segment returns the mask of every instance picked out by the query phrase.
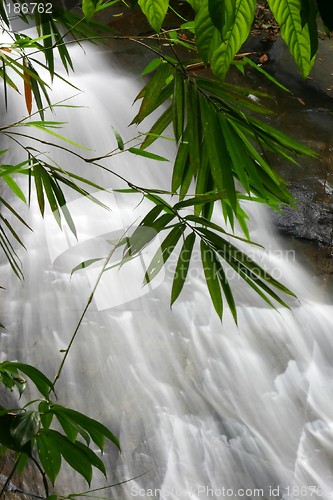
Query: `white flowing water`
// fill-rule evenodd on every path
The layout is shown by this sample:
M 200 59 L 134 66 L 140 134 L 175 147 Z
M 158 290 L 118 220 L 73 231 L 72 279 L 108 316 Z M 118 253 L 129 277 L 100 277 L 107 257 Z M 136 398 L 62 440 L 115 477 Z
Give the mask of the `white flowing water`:
M 134 497 L 178 500 L 216 498 L 325 498 L 333 497 L 333 306 L 321 304 L 310 278 L 298 265 L 294 254 L 283 247 L 271 228 L 266 214 L 256 208 L 252 212 L 252 239 L 266 245 L 267 251 L 255 251 L 255 257 L 298 294 L 299 300 L 291 301 L 291 309 L 272 310 L 235 278 L 233 284 L 238 304 L 239 327 L 226 310 L 221 324 L 210 303 L 198 261 L 189 270 L 189 281 L 171 311 L 169 304 L 174 258 L 150 288 L 141 288 L 141 282 L 147 255 L 133 265 L 106 273 L 85 318 L 57 387 L 59 401 L 101 420 L 119 436 L 122 450 L 120 454 L 112 447 L 105 453 L 111 472 L 108 481 L 96 474 L 95 488 L 130 480 L 122 485 L 93 493 L 98 498 L 130 499 Z M 1 359 L 15 359 L 37 365 L 53 378 L 61 360 L 60 350 L 67 346 L 96 279 L 98 269 L 81 271 L 70 277 L 70 270 L 84 259 L 105 256 L 109 248 L 106 239 L 118 237 L 127 226 L 136 222 L 150 204 L 136 206 L 140 200 L 136 195 L 97 193 L 112 208 L 109 212 L 84 199 L 73 199 L 69 205 L 77 226 L 78 241 L 66 227 L 61 233 L 50 213 L 41 218 L 34 202 L 29 219 L 36 232 L 23 235 L 28 251 L 22 254 L 25 282 L 21 283 L 2 265 L 2 282 L 8 289 L 2 293 L 2 321 L 8 330 L 0 336 Z M 73 124 L 63 132 L 80 143 L 94 148 L 93 156 L 104 153 L 115 147 L 111 125 L 126 136 L 126 127 L 135 113 L 129 107 L 140 86 L 93 52 L 83 63 L 74 81 L 86 91 L 75 101 L 90 107 L 71 111 L 65 117 Z M 141 186 L 169 188 L 170 166 L 124 154 L 103 163 Z M 56 149 L 51 154 L 64 168 L 75 169 L 109 188 L 124 186 L 112 176 L 107 177 L 69 155 L 62 157 Z M 58 483 L 59 489 L 67 493 L 88 488 L 65 475 Z M 174 152 L 160 149 L 160 154 L 171 157 Z M 57 111 L 56 120 L 62 120 L 62 111 Z

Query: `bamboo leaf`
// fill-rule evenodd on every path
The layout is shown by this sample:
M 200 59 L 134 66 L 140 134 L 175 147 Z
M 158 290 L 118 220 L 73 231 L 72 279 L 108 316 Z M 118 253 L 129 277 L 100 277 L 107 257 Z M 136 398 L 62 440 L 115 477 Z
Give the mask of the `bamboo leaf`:
M 26 203 L 26 198 L 24 194 L 19 186 L 16 182 L 11 175 L 3 175 L 2 177 L 3 179 L 10 188 L 15 195 L 19 198 L 25 203 Z
M 141 149 L 145 149 L 149 146 L 158 138 L 159 138 L 164 131 L 171 122 L 172 121 L 173 111 L 172 106 L 169 106 L 162 114 L 157 120 L 146 135 L 146 137 L 140 147 Z
M 148 151 L 133 147 L 130 147 L 127 151 L 135 155 L 140 156 L 154 160 L 159 161 L 164 161 L 168 162 L 169 160 L 166 158 L 156 154 L 149 152 Z
M 76 272 L 80 270 L 85 269 L 89 267 L 96 262 L 106 259 L 103 257 L 101 258 L 97 258 L 89 259 L 85 261 L 83 261 L 72 269 L 71 274 L 71 276 Z
M 175 72 L 174 79 L 173 104 L 173 126 L 175 137 L 178 143 L 183 133 L 184 125 L 185 101 L 185 89 L 183 75 L 180 69 Z
M 223 308 L 223 304 L 221 290 L 219 281 L 217 275 L 217 271 L 213 252 L 209 246 L 201 239 L 201 253 L 202 263 L 206 281 L 207 287 L 215 309 L 218 315 L 222 320 Z
M 176 192 L 181 184 L 184 177 L 184 173 L 188 164 L 188 160 L 189 150 L 188 141 L 179 143 L 179 145 L 172 173 L 172 184 L 171 186 L 172 192 Z M 186 140 L 186 134 L 184 138 Z
M 172 229 L 162 243 L 160 249 L 158 249 L 151 261 L 147 269 L 145 277 L 144 284 L 148 284 L 160 271 L 165 263 L 168 259 L 175 247 L 183 233 L 186 227 L 181 223 L 177 223 Z
M 171 295 L 171 306 L 176 300 L 180 294 L 182 290 L 187 277 L 188 271 L 190 265 L 191 257 L 196 236 L 194 232 L 192 232 L 186 237 L 179 255 L 173 280 Z
M 24 89 L 25 101 L 27 109 L 29 115 L 31 115 L 32 107 L 32 95 L 31 78 L 29 74 L 25 71 L 23 73 L 24 85 Z M 23 63 L 26 68 L 27 64 L 26 59 L 23 59 Z

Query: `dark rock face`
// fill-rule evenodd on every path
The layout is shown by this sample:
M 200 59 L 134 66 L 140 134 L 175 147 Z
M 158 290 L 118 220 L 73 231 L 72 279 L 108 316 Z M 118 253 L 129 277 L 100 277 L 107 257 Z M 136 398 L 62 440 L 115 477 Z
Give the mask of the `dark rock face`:
M 333 205 L 331 200 L 326 202 L 320 200 L 316 200 L 316 194 L 309 192 L 302 186 L 294 186 L 290 189 L 297 201 L 297 208 L 287 207 L 283 209 L 281 213 L 274 212 L 273 218 L 278 227 L 282 230 L 295 237 L 300 238 L 317 241 L 320 245 L 329 246 L 333 246 Z

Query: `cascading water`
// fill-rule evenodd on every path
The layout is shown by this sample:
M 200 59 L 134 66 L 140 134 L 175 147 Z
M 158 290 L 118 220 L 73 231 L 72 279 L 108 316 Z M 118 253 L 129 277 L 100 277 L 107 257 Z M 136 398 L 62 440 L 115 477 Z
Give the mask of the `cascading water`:
M 252 239 L 266 246 L 267 252 L 256 250 L 256 258 L 268 264 L 272 273 L 298 294 L 299 300 L 291 302 L 291 309 L 270 310 L 241 283 L 232 281 L 240 311 L 238 329 L 227 310 L 221 324 L 212 308 L 203 279 L 195 262 L 189 272 L 189 281 L 171 311 L 169 304 L 171 278 L 175 263 L 172 259 L 160 278 L 147 289 L 141 289 L 143 261 L 106 273 L 82 324 L 57 388 L 59 400 L 104 422 L 120 437 L 122 452 L 118 455 L 112 448 L 107 454 L 112 472 L 107 482 L 97 475 L 94 488 L 130 480 L 122 485 L 94 493 L 99 498 L 129 499 L 133 497 L 180 500 L 230 497 L 237 498 L 330 498 L 333 493 L 333 377 L 332 306 L 318 303 L 311 281 L 274 234 L 264 212 L 252 209 Z M 23 235 L 28 251 L 22 255 L 25 280 L 22 284 L 2 265 L 2 275 L 7 274 L 7 289 L 3 296 L 3 319 L 8 332 L 0 336 L 2 359 L 16 359 L 34 364 L 53 377 L 62 357 L 60 350 L 66 348 L 96 279 L 98 269 L 81 271 L 70 277 L 70 270 L 85 259 L 105 256 L 109 248 L 106 239 L 115 238 L 144 212 L 136 195 L 98 193 L 111 207 L 111 213 L 85 199 L 73 199 L 69 205 L 78 230 L 77 241 L 66 227 L 61 232 L 50 213 L 43 220 L 33 205 L 30 215 L 35 232 Z M 104 59 L 93 52 L 85 58 L 75 83 L 86 92 L 77 100 L 91 109 L 70 110 L 68 117 L 73 126 L 63 134 L 96 150 L 96 156 L 111 149 L 112 125 L 123 134 L 131 120 L 129 104 L 137 94 L 136 84 L 118 70 L 108 70 Z M 107 165 L 139 185 L 169 189 L 170 167 L 121 155 L 108 161 Z M 79 169 L 81 173 L 107 187 L 125 187 L 112 177 L 82 165 L 70 155 L 61 156 L 57 149 L 51 154 L 65 169 Z M 66 476 L 58 481 L 59 488 L 66 493 L 88 489 Z M 62 120 L 62 112 L 57 111 L 57 119 Z M 170 157 L 173 152 L 161 152 Z

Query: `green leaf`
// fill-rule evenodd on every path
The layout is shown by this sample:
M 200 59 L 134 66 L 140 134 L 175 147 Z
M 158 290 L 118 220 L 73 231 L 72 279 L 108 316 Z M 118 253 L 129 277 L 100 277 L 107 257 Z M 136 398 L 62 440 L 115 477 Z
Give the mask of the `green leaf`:
M 268 0 L 268 3 L 277 22 L 279 23 L 281 35 L 283 39 L 286 43 L 298 67 L 303 78 L 306 78 L 312 69 L 314 62 L 314 58 L 312 55 L 312 43 L 308 24 L 302 25 L 301 4 L 301 0 Z
M 175 137 L 178 143 L 183 133 L 184 125 L 185 103 L 185 91 L 184 78 L 183 74 L 180 69 L 175 72 L 174 79 L 173 104 L 173 126 Z
M 90 151 L 91 149 L 81 145 L 73 141 L 68 138 L 61 135 L 51 130 L 50 125 L 47 127 L 42 124 L 47 122 L 26 122 L 22 124 L 19 125 L 23 126 L 27 126 L 25 127 L 31 126 L 41 130 L 46 133 L 74 146 L 78 148 Z
M 99 422 L 77 411 L 58 405 L 52 405 L 51 410 L 56 415 L 65 415 L 69 417 L 77 424 L 81 427 L 90 435 L 92 439 L 99 448 L 103 450 L 105 437 L 108 439 L 119 448 L 119 444 L 118 440 L 109 429 Z
M 196 44 L 200 55 L 206 66 L 209 63 L 211 54 L 221 43 L 221 35 L 215 27 L 211 19 L 208 6 L 208 2 L 209 1 L 205 0 L 202 4 L 195 18 L 195 24 Z
M 155 58 L 151 60 L 144 69 L 141 74 L 141 76 L 144 76 L 154 71 L 162 62 L 162 58 Z
M 21 449 L 26 443 L 36 436 L 39 430 L 41 424 L 40 415 L 38 411 L 27 411 L 21 413 L 17 415 L 12 424 L 10 429 L 11 435 L 15 442 L 17 447 Z
M 169 6 L 169 0 L 138 0 L 138 4 L 139 4 L 143 12 L 151 25 L 156 32 L 159 32 L 160 30 Z
M 190 166 L 192 173 L 196 176 L 201 168 L 202 142 L 202 133 L 201 126 L 202 128 L 198 93 L 198 89 L 195 81 L 189 80 L 187 86 L 188 100 L 187 98 L 188 128 L 189 154 Z
M 69 439 L 58 432 L 53 430 L 43 431 L 47 442 L 50 442 L 51 446 L 57 450 L 71 467 L 84 477 L 90 486 L 92 475 L 92 465 L 89 458 L 85 452 L 81 448 L 81 446 L 77 446 L 76 443 L 72 443 Z
M 277 80 L 271 75 L 263 69 L 261 65 L 257 64 L 248 57 L 244 57 L 243 60 L 245 62 L 255 69 L 257 71 L 264 75 L 269 80 L 277 86 L 286 92 L 290 93 L 290 90 L 284 86 Z
M 219 193 L 209 193 L 202 195 L 198 195 L 192 198 L 190 198 L 184 201 L 182 201 L 174 205 L 174 209 L 177 210 L 177 211 L 190 206 L 201 205 L 219 200 L 221 200 L 221 194 Z
M 148 151 L 133 147 L 130 147 L 127 151 L 135 155 L 140 156 L 154 160 L 159 161 L 164 161 L 168 162 L 169 160 L 166 158 L 156 154 L 149 152 Z
M 80 449 L 83 453 L 85 453 L 91 465 L 99 469 L 104 475 L 106 478 L 106 471 L 105 466 L 103 462 L 97 455 L 97 454 L 92 451 L 89 447 L 78 441 L 75 442 L 76 447 Z
M 18 362 L 3 361 L 5 362 L 0 363 L 0 373 L 3 369 L 13 371 L 19 370 L 29 377 L 35 385 L 41 394 L 46 398 L 48 398 L 50 391 L 53 390 L 53 384 L 41 371 L 34 367 L 30 365 Z
M 184 233 L 185 227 L 183 223 L 177 223 L 172 229 L 162 243 L 160 249 L 158 249 L 151 261 L 147 269 L 145 277 L 144 284 L 148 284 L 159 272 L 171 254 L 183 233 Z
M 140 147 L 141 149 L 145 149 L 153 143 L 156 139 L 160 138 L 161 135 L 166 128 L 172 121 L 173 111 L 172 106 L 169 106 L 162 114 L 157 120 L 151 128 L 146 134 L 146 136 L 143 142 Z
M 222 32 L 222 42 L 218 48 L 213 53 L 211 57 L 211 67 L 213 72 L 222 80 L 223 80 L 235 55 L 249 35 L 255 12 L 256 4 L 256 0 L 233 0 L 229 2 L 234 4 L 234 11 L 230 10 L 226 7 L 225 9 L 226 17 Z
M 71 274 L 71 276 L 76 272 L 80 270 L 85 269 L 90 266 L 96 262 L 103 260 L 105 260 L 105 257 L 101 257 L 103 258 L 97 258 L 89 259 L 85 261 L 83 261 L 72 269 Z
M 15 195 L 19 198 L 25 203 L 26 203 L 26 199 L 24 194 L 19 186 L 13 178 L 9 175 L 3 175 L 2 177 L 3 179 Z
M 89 19 L 90 18 L 94 15 L 96 10 L 95 7 L 94 2 L 91 0 L 82 0 L 82 10 L 85 17 Z
M 122 151 L 124 150 L 124 143 L 122 138 L 119 133 L 116 129 L 112 127 L 117 143 L 119 149 Z
M 53 486 L 59 473 L 61 466 L 61 454 L 57 446 L 55 446 L 52 440 L 48 439 L 48 433 L 42 433 L 37 436 L 36 440 L 38 453 L 41 464 L 46 474 L 50 480 Z
M 184 173 L 188 164 L 189 152 L 189 148 L 188 141 L 179 143 L 179 145 L 172 173 L 172 182 L 171 189 L 172 187 L 172 192 L 176 192 L 181 185 L 184 177 Z
M 201 253 L 202 263 L 204 271 L 207 287 L 215 309 L 219 317 L 222 318 L 223 310 L 223 304 L 221 290 L 219 282 L 217 275 L 216 260 L 213 252 L 209 246 L 201 239 Z
M 196 236 L 194 232 L 191 232 L 186 238 L 184 242 L 178 259 L 176 268 L 175 273 L 173 278 L 173 282 L 171 294 L 171 307 L 182 291 L 187 276 L 194 244 Z
M 18 452 L 23 452 L 31 456 L 31 441 L 28 441 L 22 448 L 18 446 L 16 442 L 13 438 L 11 434 L 11 427 L 17 416 L 11 413 L 12 414 L 6 414 L 0 415 L 0 443 L 5 447 Z
M 208 4 L 209 14 L 212 21 L 212 22 L 217 29 L 221 32 L 223 27 L 225 23 L 226 8 L 225 4 L 225 0 L 208 0 Z

